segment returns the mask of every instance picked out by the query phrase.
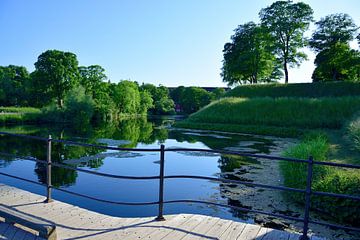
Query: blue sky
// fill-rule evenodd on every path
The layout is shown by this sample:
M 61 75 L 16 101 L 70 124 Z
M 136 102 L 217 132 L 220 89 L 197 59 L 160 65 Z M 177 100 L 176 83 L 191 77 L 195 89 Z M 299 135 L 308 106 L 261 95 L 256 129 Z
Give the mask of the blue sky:
M 224 44 L 229 41 L 234 29 L 240 24 L 250 21 L 258 22 L 258 13 L 261 9 L 269 5 L 274 1 L 262 0 L 251 1 L 245 0 L 126 0 L 61 0 L 56 1 L 40 0 L 0 0 L 0 25 L 1 33 L 0 56 L 0 65 L 7 65 L 11 64 L 26 66 L 30 72 L 34 70 L 34 63 L 41 53 L 49 49 L 55 49 L 72 52 L 77 55 L 80 65 L 89 65 L 98 64 L 104 67 L 107 75 L 112 82 L 117 82 L 122 79 L 128 79 L 136 81 L 168 86 L 225 86 L 220 77 L 220 69 L 222 65 L 222 52 Z M 355 21 L 360 27 L 360 0 L 309 0 L 304 2 L 310 4 L 314 11 L 314 16 L 316 20 L 328 14 L 341 12 L 348 13 Z M 290 70 L 290 82 L 304 82 L 311 81 L 314 55 L 309 51 L 310 59 L 299 68 Z

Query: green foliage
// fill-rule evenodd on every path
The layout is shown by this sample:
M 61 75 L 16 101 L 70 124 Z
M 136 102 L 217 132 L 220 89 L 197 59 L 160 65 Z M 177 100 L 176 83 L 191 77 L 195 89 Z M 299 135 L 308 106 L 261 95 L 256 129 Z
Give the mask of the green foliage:
M 269 45 L 271 46 L 270 37 L 266 31 L 259 26 L 252 22 L 249 22 L 238 26 L 235 30 L 235 34 L 231 37 L 232 43 L 226 43 L 223 50 L 224 56 L 223 65 L 221 74 L 224 82 L 227 82 L 228 85 L 233 85 L 245 83 L 249 83 L 251 84 L 261 82 L 268 82 L 273 72 L 277 72 L 278 65 L 276 63 L 275 58 L 272 54 Z M 270 81 L 278 80 L 282 75 L 278 75 Z
M 360 110 L 360 97 L 343 97 L 339 98 L 321 98 L 317 99 L 303 98 L 255 98 L 251 99 L 241 98 L 227 98 L 221 99 L 212 103 L 189 117 L 188 121 L 198 123 L 242 124 L 249 125 L 262 125 L 280 127 L 292 127 L 313 129 L 314 128 L 340 128 L 344 122 L 351 117 L 355 112 Z
M 140 93 L 137 85 L 133 82 L 126 80 L 124 80 L 115 85 L 112 86 L 112 91 L 111 96 L 116 106 L 120 113 L 125 114 L 137 114 L 139 109 L 140 109 Z
M 61 108 L 63 107 L 63 100 L 66 93 L 79 83 L 79 79 L 78 62 L 75 54 L 68 52 L 64 52 L 57 50 L 48 50 L 39 56 L 37 61 L 35 64 L 35 72 L 33 75 L 37 84 L 33 84 L 32 86 L 34 94 L 38 94 L 41 96 L 45 95 L 46 98 L 56 98 L 58 106 Z
M 0 105 L 5 106 L 20 106 L 20 105 L 24 106 L 28 105 L 28 100 L 27 89 L 29 82 L 30 77 L 28 72 L 25 67 L 19 66 L 10 65 L 6 67 L 0 66 Z
M 335 81 L 342 80 L 355 82 L 360 81 L 360 52 L 350 48 L 349 42 L 354 39 L 358 28 L 352 19 L 349 15 L 340 13 L 341 14 L 333 14 L 329 15 L 317 22 L 316 21 L 317 28 L 314 32 L 310 41 L 310 45 L 317 54 L 315 61 L 316 68 L 315 69 L 312 77 L 314 82 L 319 81 Z
M 145 90 L 145 91 L 140 92 L 140 108 L 139 112 L 144 115 L 147 114 L 147 111 L 152 108 L 154 107 L 153 100 L 150 93 L 149 92 Z
M 83 124 L 90 124 L 90 122 L 93 116 L 95 103 L 91 97 L 85 94 L 85 89 L 81 87 L 80 87 L 73 89 L 67 93 L 65 99 L 64 103 L 65 113 L 65 118 L 66 120 L 71 122 L 78 126 L 82 125 Z
M 336 14 L 332 14 L 328 15 L 320 20 L 316 22 L 317 29 L 314 32 L 310 41 L 309 42 L 310 46 L 317 52 L 319 52 L 330 48 L 337 43 L 348 43 L 353 40 L 355 35 L 358 28 L 351 17 L 347 14 L 341 13 Z
M 102 83 L 107 80 L 107 76 L 105 74 L 105 69 L 98 65 L 92 65 L 87 67 L 83 66 L 79 66 L 80 79 L 80 83 L 85 89 L 85 93 L 88 94 L 94 99 L 100 98 L 103 91 L 102 92 L 103 88 L 104 85 Z
M 315 191 L 330 192 L 335 193 L 355 195 L 359 195 L 360 174 L 358 172 L 331 167 L 318 165 L 314 165 L 313 174 L 313 185 L 312 189 Z M 312 199 L 312 207 L 321 209 L 334 217 L 347 222 L 354 223 L 359 221 L 360 205 L 358 202 L 336 198 L 313 196 Z M 313 156 L 315 161 L 327 161 L 330 148 L 330 144 L 325 134 L 315 135 L 317 134 L 305 137 L 303 141 L 297 145 L 292 147 L 284 152 L 284 156 L 302 159 L 306 159 L 310 156 Z M 302 189 L 306 188 L 307 164 L 283 161 L 280 165 L 284 179 L 285 186 Z M 292 198 L 300 203 L 304 202 L 301 194 L 291 194 Z
M 26 107 L 0 107 L 0 123 L 3 124 L 24 123 L 32 123 L 39 122 L 41 117 L 41 112 L 40 110 L 36 108 Z
M 174 108 L 174 102 L 170 97 L 168 88 L 167 88 L 163 86 L 156 87 L 155 85 L 151 84 L 142 84 L 140 87 L 141 91 L 145 91 L 149 93 L 153 101 L 153 105 L 149 109 L 151 114 L 160 115 L 174 114 L 175 113 Z
M 358 113 L 355 118 L 352 120 L 350 122 L 347 127 L 347 133 L 350 138 L 351 142 L 353 147 L 359 151 L 360 151 L 360 116 Z
M 226 91 L 222 88 L 217 88 L 213 91 L 211 92 L 214 94 L 214 98 L 217 99 L 219 99 L 225 95 Z
M 60 108 L 57 104 L 53 103 L 43 108 L 42 109 L 43 116 L 42 117 L 43 121 L 50 122 L 66 122 L 71 123 L 75 125 L 75 127 L 80 127 L 81 125 L 85 125 L 89 124 L 92 119 L 94 111 L 95 104 L 91 97 L 85 94 L 85 90 L 81 87 L 76 87 L 78 88 L 73 89 L 66 94 L 63 108 Z
M 197 111 L 201 108 L 205 106 L 210 103 L 214 95 L 200 87 L 188 87 L 184 89 L 184 90 L 181 94 L 181 96 L 180 103 L 185 113 L 192 113 Z
M 345 43 L 336 43 L 330 47 L 325 49 L 318 53 L 314 62 L 316 67 L 313 73 L 312 78 L 314 82 L 323 81 L 343 81 L 360 82 L 360 52 L 350 48 L 349 44 Z
M 283 84 L 249 85 L 243 86 L 239 86 L 229 91 L 224 95 L 227 97 L 242 97 L 246 98 L 267 97 L 309 97 L 313 98 L 322 97 L 330 97 L 353 96 L 360 96 L 360 84 L 356 83 L 346 82 L 318 82 L 316 83 L 305 83 L 289 84 L 285 85 Z
M 154 114 L 162 115 L 171 114 L 175 114 L 174 107 L 174 103 L 172 99 L 168 98 L 161 98 L 161 99 L 155 102 L 155 109 Z
M 261 10 L 259 14 L 262 26 L 270 33 L 273 39 L 274 46 L 274 51 L 280 63 L 282 64 L 285 75 L 285 83 L 288 83 L 288 63 L 291 67 L 299 64 L 301 61 L 306 59 L 306 54 L 297 50 L 306 45 L 306 41 L 303 35 L 308 28 L 312 18 L 313 11 L 310 6 L 302 2 L 293 3 L 292 1 L 276 1 L 269 6 Z

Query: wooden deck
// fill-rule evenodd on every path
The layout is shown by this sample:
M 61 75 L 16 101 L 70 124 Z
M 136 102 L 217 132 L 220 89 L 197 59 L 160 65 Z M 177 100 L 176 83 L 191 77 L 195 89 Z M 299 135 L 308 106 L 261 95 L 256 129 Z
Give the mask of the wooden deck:
M 0 203 L 10 207 L 27 215 L 54 223 L 57 227 L 57 233 L 58 239 L 119 239 L 123 240 L 144 239 L 164 239 L 175 240 L 204 239 L 213 240 L 218 239 L 237 240 L 292 240 L 299 239 L 300 235 L 249 224 L 200 215 L 188 214 L 166 215 L 166 221 L 154 222 L 154 217 L 138 218 L 124 218 L 114 217 L 94 212 L 61 202 L 57 201 L 49 203 L 43 203 L 45 197 L 9 186 L 0 184 Z M 7 239 L 21 240 L 25 239 L 38 240 L 42 239 L 33 231 L 29 230 L 17 225 L 14 226 L 2 221 L 0 223 L 0 239 Z

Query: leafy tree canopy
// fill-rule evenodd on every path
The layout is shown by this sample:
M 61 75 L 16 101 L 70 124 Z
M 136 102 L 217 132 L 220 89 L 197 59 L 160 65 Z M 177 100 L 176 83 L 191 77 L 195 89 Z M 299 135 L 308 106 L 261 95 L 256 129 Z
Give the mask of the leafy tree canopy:
M 261 26 L 259 26 L 252 22 L 247 23 L 239 26 L 235 30 L 235 34 L 231 37 L 232 43 L 226 43 L 223 50 L 224 56 L 222 72 L 223 81 L 228 83 L 228 85 L 232 85 L 244 83 L 250 83 L 267 82 L 277 66 L 273 55 L 269 46 L 271 46 L 270 37 Z
M 10 65 L 6 67 L 0 66 L 0 104 L 4 106 L 28 105 L 27 89 L 29 85 L 29 81 L 30 77 L 28 72 L 25 67 L 21 66 Z
M 276 1 L 271 5 L 261 10 L 259 14 L 262 26 L 272 35 L 274 47 L 273 50 L 282 66 L 285 74 L 285 83 L 288 83 L 289 76 L 288 75 L 288 65 L 291 67 L 298 65 L 307 58 L 306 54 L 298 50 L 305 46 L 307 42 L 303 34 L 307 30 L 312 19 L 313 11 L 310 6 L 302 2 L 293 3 L 292 1 Z
M 345 43 L 340 43 L 338 42 L 329 48 L 325 49 L 318 53 L 314 62 L 316 66 L 312 76 L 314 82 L 325 81 L 345 81 L 360 82 L 360 52 L 350 48 L 349 44 Z
M 35 73 L 38 83 L 42 85 L 44 88 L 48 89 L 48 93 L 51 98 L 56 98 L 58 106 L 61 108 L 63 107 L 63 100 L 66 93 L 68 91 L 78 84 L 79 80 L 78 62 L 75 54 L 69 52 L 65 52 L 57 50 L 48 50 L 39 56 L 37 61 L 35 64 L 36 73 Z
M 327 49 L 333 46 L 337 43 L 348 43 L 354 39 L 356 32 L 359 28 L 356 25 L 351 17 L 347 14 L 341 13 L 336 14 L 332 14 L 325 17 L 320 20 L 321 21 L 316 22 L 317 29 L 312 35 L 310 42 L 310 46 L 317 52 Z
M 86 94 L 91 94 L 93 98 L 96 98 L 97 92 L 101 86 L 102 85 L 101 83 L 107 80 L 107 76 L 105 74 L 105 69 L 98 65 L 92 65 L 87 67 L 83 66 L 80 66 L 79 69 L 80 77 L 80 81 L 81 85 L 85 88 Z

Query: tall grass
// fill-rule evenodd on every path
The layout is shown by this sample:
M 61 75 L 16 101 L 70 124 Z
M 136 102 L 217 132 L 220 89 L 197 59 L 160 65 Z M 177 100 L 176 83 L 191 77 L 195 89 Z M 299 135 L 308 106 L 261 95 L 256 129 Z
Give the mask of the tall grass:
M 351 121 L 350 122 L 347 127 L 347 131 L 353 146 L 353 147 L 359 151 L 360 151 L 360 116 L 358 113 L 357 116 Z
M 285 84 L 269 84 L 249 85 L 239 86 L 230 91 L 226 93 L 225 97 L 243 97 L 247 98 L 262 97 L 308 97 L 314 98 L 321 97 L 330 97 L 353 96 L 360 96 L 360 83 L 344 82 L 320 82 L 318 83 L 307 83 Z
M 313 179 L 312 190 L 317 191 L 356 195 L 360 196 L 360 173 L 355 170 L 348 170 L 331 167 L 316 165 L 314 165 L 313 172 Z M 312 207 L 323 211 L 339 220 L 355 224 L 358 224 L 360 220 L 360 203 L 355 201 L 329 197 L 312 196 Z M 313 156 L 315 161 L 326 161 L 328 160 L 327 156 L 330 149 L 330 144 L 325 134 L 315 135 L 306 137 L 301 143 L 283 152 L 285 156 L 303 159 L 307 159 L 309 156 Z M 302 189 L 305 189 L 307 173 L 307 164 L 291 162 L 281 162 L 280 166 L 284 179 L 285 186 Z M 300 203 L 304 203 L 304 199 L 302 195 L 297 193 L 290 195 L 294 200 Z
M 24 107 L 0 107 L 0 123 L 3 124 L 21 123 L 28 122 L 35 122 L 39 121 L 41 116 L 41 112 L 40 110 L 36 108 Z
M 340 128 L 346 120 L 350 118 L 356 111 L 360 110 L 360 97 L 318 98 L 320 99 L 310 98 L 266 98 L 255 98 L 251 99 L 241 98 L 227 98 L 221 99 L 208 105 L 199 111 L 191 115 L 187 120 L 188 122 L 201 123 L 233 124 L 250 125 L 254 125 L 297 128 L 305 128 L 309 129 L 316 128 Z

